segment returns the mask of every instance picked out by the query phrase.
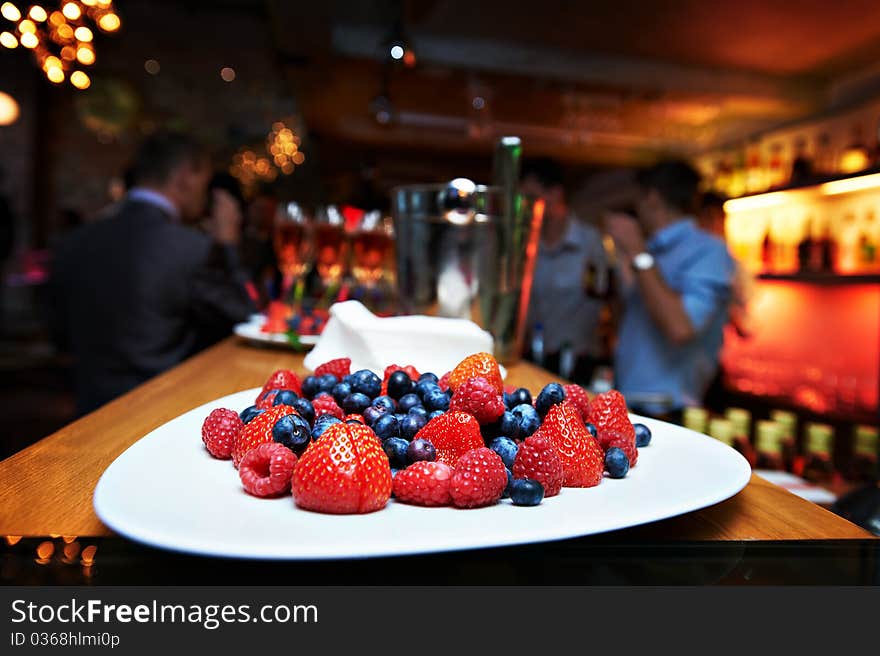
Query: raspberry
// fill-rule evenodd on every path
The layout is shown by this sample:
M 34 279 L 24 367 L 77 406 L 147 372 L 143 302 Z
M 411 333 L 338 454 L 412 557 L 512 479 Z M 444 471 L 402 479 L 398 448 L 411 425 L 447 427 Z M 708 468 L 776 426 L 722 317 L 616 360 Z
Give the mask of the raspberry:
M 433 443 L 436 453 L 436 460 L 453 467 L 460 456 L 470 450 L 484 445 L 484 443 L 477 420 L 469 414 L 457 411 L 450 411 L 431 420 L 415 434 L 415 439 L 423 439 Z
M 527 438 L 520 447 L 514 462 L 512 472 L 515 479 L 531 479 L 539 482 L 544 488 L 546 498 L 557 495 L 561 490 L 564 478 L 562 462 L 552 443 L 541 435 L 534 435 Z
M 283 445 L 273 442 L 262 444 L 251 450 L 242 458 L 239 468 L 239 474 L 243 487 L 249 494 L 259 497 L 267 497 L 278 496 L 287 492 L 290 488 L 292 475 L 297 458 L 295 454 Z
M 264 385 L 258 398 L 270 390 L 275 389 L 285 389 L 294 391 L 299 396 L 301 396 L 301 384 L 297 375 L 292 370 L 276 370 L 269 378 Z
M 604 465 L 604 458 L 602 450 L 598 443 L 589 433 L 572 405 L 565 402 L 550 407 L 541 426 L 535 434 L 546 438 L 556 449 L 563 466 L 563 486 L 568 487 L 593 487 L 601 482 Z
M 450 481 L 454 471 L 448 465 L 438 462 L 418 461 L 396 475 L 393 481 L 393 494 L 401 502 L 422 506 L 449 506 L 452 502 L 450 491 Z
M 625 400 L 622 394 L 615 389 L 595 396 L 590 403 L 588 417 L 588 421 L 596 427 L 598 440 L 602 449 L 606 450 L 612 446 L 618 446 L 626 453 L 630 461 L 630 465 L 634 466 L 637 459 L 637 453 L 635 445 L 635 430 L 628 416 Z
M 488 424 L 494 422 L 504 413 L 505 407 L 502 398 L 494 387 L 484 377 L 473 377 L 460 384 L 453 396 L 450 403 L 450 410 L 457 410 L 469 413 L 475 417 L 480 424 Z
M 500 499 L 508 482 L 506 469 L 500 457 L 497 453 L 486 447 L 480 447 L 467 452 L 459 458 L 450 481 L 450 493 L 454 506 L 461 508 L 474 508 L 494 504 Z
M 626 454 L 630 467 L 634 467 L 637 463 L 638 457 L 638 450 L 634 439 L 625 434 L 611 431 L 605 431 L 602 433 L 603 439 L 599 441 L 601 448 L 606 452 L 613 447 L 619 448 Z
M 449 378 L 452 372 L 447 372 L 441 376 L 438 381 L 438 385 L 443 392 L 446 392 L 449 388 Z
M 292 492 L 295 503 L 301 508 L 312 511 L 339 514 L 366 513 L 379 510 L 385 506 L 391 494 L 392 481 L 389 463 L 379 440 L 370 428 L 357 424 L 336 423 L 328 427 L 318 441 L 312 442 L 297 463 L 292 476 Z
M 398 371 L 405 371 L 412 381 L 417 381 L 421 374 L 411 365 L 407 365 L 402 367 L 398 365 L 393 364 L 386 367 L 384 371 L 381 389 L 381 395 L 387 395 L 388 382 L 392 374 Z
M 342 420 L 344 416 L 343 411 L 335 401 L 332 396 L 326 393 L 320 393 L 312 401 L 312 405 L 314 409 L 316 419 L 322 415 L 329 414 Z
M 314 372 L 314 376 L 321 376 L 327 374 L 332 374 L 339 380 L 351 373 L 350 368 L 351 362 L 351 358 L 338 358 L 324 363 L 316 368 Z
M 563 385 L 566 400 L 574 406 L 582 420 L 586 422 L 588 417 L 590 400 L 586 392 L 581 386 L 573 384 Z
M 503 384 L 498 363 L 492 354 L 483 352 L 470 355 L 460 362 L 451 372 L 449 378 L 449 387 L 454 391 L 469 378 L 480 376 L 486 379 L 495 389 L 499 395 L 503 393 Z
M 202 439 L 207 449 L 212 456 L 219 459 L 231 459 L 233 445 L 244 425 L 238 413 L 232 410 L 222 408 L 218 408 L 213 410 L 204 421 L 202 428 Z
M 261 444 L 273 441 L 273 429 L 277 421 L 285 416 L 298 414 L 293 407 L 285 405 L 278 405 L 267 410 L 256 417 L 243 427 L 233 443 L 232 455 L 233 465 L 238 468 L 242 459 L 247 452 Z

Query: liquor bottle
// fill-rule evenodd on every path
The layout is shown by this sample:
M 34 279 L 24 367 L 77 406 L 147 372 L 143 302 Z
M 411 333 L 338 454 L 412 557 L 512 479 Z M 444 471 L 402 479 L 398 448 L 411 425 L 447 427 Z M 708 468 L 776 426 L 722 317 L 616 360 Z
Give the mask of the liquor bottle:
M 877 480 L 880 475 L 878 468 L 878 448 L 880 448 L 880 440 L 877 427 L 864 425 L 856 425 L 853 430 L 853 454 L 848 468 L 847 477 L 851 480 L 860 482 Z
M 815 249 L 814 242 L 814 229 L 813 225 L 815 221 L 814 216 L 808 216 L 805 222 L 804 233 L 802 238 L 798 245 L 797 251 L 798 263 L 798 270 L 801 272 L 807 272 L 812 269 L 811 264 L 812 255 Z
M 729 197 L 733 198 L 743 195 L 747 192 L 747 185 L 746 162 L 744 150 L 739 149 L 734 156 L 733 167 L 730 180 Z
M 733 447 L 742 454 L 753 467 L 756 460 L 756 454 L 750 440 L 751 424 L 751 414 L 748 410 L 741 408 L 728 408 L 725 414 L 726 418 L 731 422 L 734 432 Z
M 878 235 L 880 235 L 880 223 L 877 219 L 874 210 L 869 210 L 866 215 L 862 226 L 859 251 L 860 257 L 860 270 L 865 273 L 874 272 L 878 267 Z
M 716 417 L 710 420 L 708 428 L 708 434 L 715 439 L 731 447 L 734 445 L 734 429 L 732 423 L 727 419 Z
M 751 194 L 761 192 L 765 190 L 767 186 L 766 182 L 767 178 L 762 162 L 759 144 L 753 143 L 748 148 L 746 163 L 746 192 Z
M 795 462 L 797 458 L 797 415 L 789 411 L 777 410 L 773 410 L 770 415 L 771 420 L 775 422 L 779 427 L 780 431 L 780 442 L 784 467 L 788 471 L 793 471 L 795 467 Z
M 819 484 L 832 482 L 835 478 L 835 470 L 832 457 L 833 445 L 833 430 L 830 425 L 818 423 L 809 423 L 806 427 L 806 446 L 805 460 L 802 475 L 804 479 Z
M 778 143 L 771 144 L 766 181 L 766 187 L 771 189 L 783 187 L 787 181 L 787 172 L 783 160 L 783 151 L 782 144 Z
M 808 269 L 812 272 L 816 273 L 823 272 L 827 273 L 832 271 L 833 267 L 834 255 L 833 243 L 831 239 L 828 218 L 824 218 L 819 215 L 814 215 L 811 224 L 811 248 Z
M 805 184 L 811 181 L 814 175 L 814 164 L 807 150 L 807 140 L 802 136 L 797 138 L 794 145 L 794 154 L 789 181 L 790 186 Z
M 705 408 L 699 407 L 686 407 L 683 412 L 683 426 L 698 433 L 706 433 L 709 414 Z
M 781 445 L 782 435 L 781 428 L 775 421 L 761 420 L 756 423 L 756 442 L 755 446 L 756 456 L 755 468 L 759 469 L 780 471 L 785 469 L 783 460 L 782 443 Z
M 816 155 L 814 159 L 814 172 L 818 177 L 831 175 L 835 172 L 830 136 L 823 132 L 818 135 L 816 142 Z

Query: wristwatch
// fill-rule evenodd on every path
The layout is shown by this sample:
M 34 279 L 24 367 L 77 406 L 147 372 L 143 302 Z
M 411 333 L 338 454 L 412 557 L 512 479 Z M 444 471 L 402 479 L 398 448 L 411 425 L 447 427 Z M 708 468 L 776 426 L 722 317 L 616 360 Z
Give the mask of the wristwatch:
M 632 257 L 632 266 L 637 271 L 646 271 L 654 267 L 655 261 L 654 256 L 647 252 L 642 252 Z

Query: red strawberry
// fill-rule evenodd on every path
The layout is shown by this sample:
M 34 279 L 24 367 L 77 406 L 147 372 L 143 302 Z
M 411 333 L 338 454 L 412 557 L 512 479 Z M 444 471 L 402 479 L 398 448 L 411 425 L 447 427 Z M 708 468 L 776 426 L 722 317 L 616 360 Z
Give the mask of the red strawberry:
M 449 506 L 452 502 L 450 491 L 450 481 L 453 474 L 452 468 L 441 462 L 418 461 L 398 473 L 393 479 L 393 494 L 401 502 L 422 506 Z
M 390 497 L 392 484 L 389 462 L 379 440 L 370 428 L 357 424 L 338 423 L 330 426 L 322 435 L 320 440 L 312 442 L 297 462 L 292 479 L 292 492 L 295 503 L 303 509 L 319 512 L 339 514 L 366 513 L 379 510 L 385 506 Z
M 520 446 L 513 464 L 513 475 L 515 479 L 530 479 L 538 481 L 544 488 L 546 497 L 556 496 L 561 490 L 564 476 L 562 462 L 552 443 L 544 437 L 536 434 L 527 438 Z
M 626 452 L 632 467 L 637 459 L 637 453 L 635 445 L 635 430 L 628 416 L 625 400 L 622 394 L 616 390 L 611 390 L 593 397 L 589 407 L 588 421 L 596 427 L 598 441 L 603 450 L 608 449 L 612 440 Z
M 264 385 L 258 398 L 271 389 L 280 389 L 291 390 L 301 397 L 301 383 L 296 373 L 290 370 L 276 370 L 269 378 Z
M 233 443 L 232 458 L 234 466 L 238 468 L 242 459 L 247 452 L 259 445 L 273 441 L 272 430 L 275 424 L 281 417 L 294 414 L 298 414 L 293 407 L 285 405 L 278 405 L 267 410 L 253 419 L 241 429 L 237 438 Z
M 347 422 L 350 421 L 355 421 L 361 424 L 367 425 L 364 417 L 360 414 L 348 414 L 350 415 L 345 415 L 343 421 Z
M 336 402 L 332 396 L 326 393 L 320 393 L 312 401 L 316 419 L 323 414 L 329 414 L 343 420 L 344 415 L 343 411 Z
M 397 371 L 405 371 L 412 381 L 418 381 L 420 374 L 411 364 L 403 367 L 393 364 L 386 367 L 384 371 L 381 389 L 381 395 L 387 395 L 387 385 L 391 375 Z
M 470 355 L 460 362 L 451 372 L 449 378 L 449 387 L 454 391 L 469 378 L 480 376 L 486 379 L 496 390 L 498 394 L 503 394 L 503 384 L 497 360 L 491 354 L 483 352 Z
M 547 438 L 557 451 L 563 466 L 563 486 L 568 487 L 593 487 L 601 482 L 604 465 L 604 458 L 602 450 L 598 443 L 589 433 L 572 405 L 566 402 L 551 406 L 541 426 L 535 434 Z
M 278 496 L 290 490 L 291 478 L 297 458 L 295 454 L 286 447 L 276 442 L 270 442 L 258 446 L 247 452 L 240 462 L 239 473 L 244 489 L 250 494 L 259 497 L 265 497 Z
M 415 439 L 425 439 L 432 443 L 436 451 L 436 460 L 453 467 L 460 456 L 470 450 L 484 445 L 478 422 L 472 415 L 458 411 L 450 411 L 431 420 L 416 434 Z
M 565 393 L 565 400 L 569 402 L 574 406 L 582 420 L 586 423 L 589 412 L 590 399 L 586 392 L 581 386 L 573 384 L 563 385 Z
M 258 409 L 265 410 L 273 407 L 275 397 L 281 390 L 272 389 L 264 392 L 261 392 L 254 404 Z
M 314 376 L 321 376 L 327 374 L 332 374 L 339 380 L 351 373 L 350 368 L 351 362 L 351 358 L 338 358 L 324 363 L 316 368 L 314 372 Z
M 446 392 L 449 388 L 449 378 L 452 372 L 447 372 L 441 376 L 438 381 L 438 385 L 442 391 Z
M 494 504 L 500 499 L 508 483 L 506 469 L 500 456 L 489 448 L 481 447 L 468 451 L 458 459 L 450 481 L 450 493 L 454 506 L 461 508 L 474 508 Z
M 497 420 L 504 412 L 505 408 L 503 400 L 494 387 L 484 377 L 474 377 L 463 382 L 454 393 L 450 403 L 450 410 L 457 410 L 469 413 L 475 417 L 480 424 L 488 424 Z
M 230 459 L 232 455 L 233 445 L 244 425 L 238 413 L 232 410 L 222 408 L 218 408 L 213 410 L 204 421 L 202 428 L 202 439 L 207 449 L 212 456 L 219 459 Z

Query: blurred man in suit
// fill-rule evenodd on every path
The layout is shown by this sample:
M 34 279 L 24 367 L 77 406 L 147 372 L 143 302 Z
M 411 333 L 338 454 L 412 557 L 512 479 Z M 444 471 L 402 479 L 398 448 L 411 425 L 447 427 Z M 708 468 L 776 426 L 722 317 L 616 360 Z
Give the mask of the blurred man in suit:
M 222 328 L 227 334 L 235 323 L 246 319 L 253 309 L 237 259 L 236 246 L 240 237 L 241 212 L 229 194 L 217 189 L 212 194 L 208 235 L 186 225 L 204 214 L 211 171 L 208 155 L 196 141 L 182 134 L 162 133 L 148 138 L 138 150 L 132 170 L 134 184 L 123 200 L 105 216 L 70 233 L 57 248 L 53 258 L 52 289 L 53 329 L 58 345 L 73 356 L 75 388 L 79 413 L 87 413 L 189 357 Z

